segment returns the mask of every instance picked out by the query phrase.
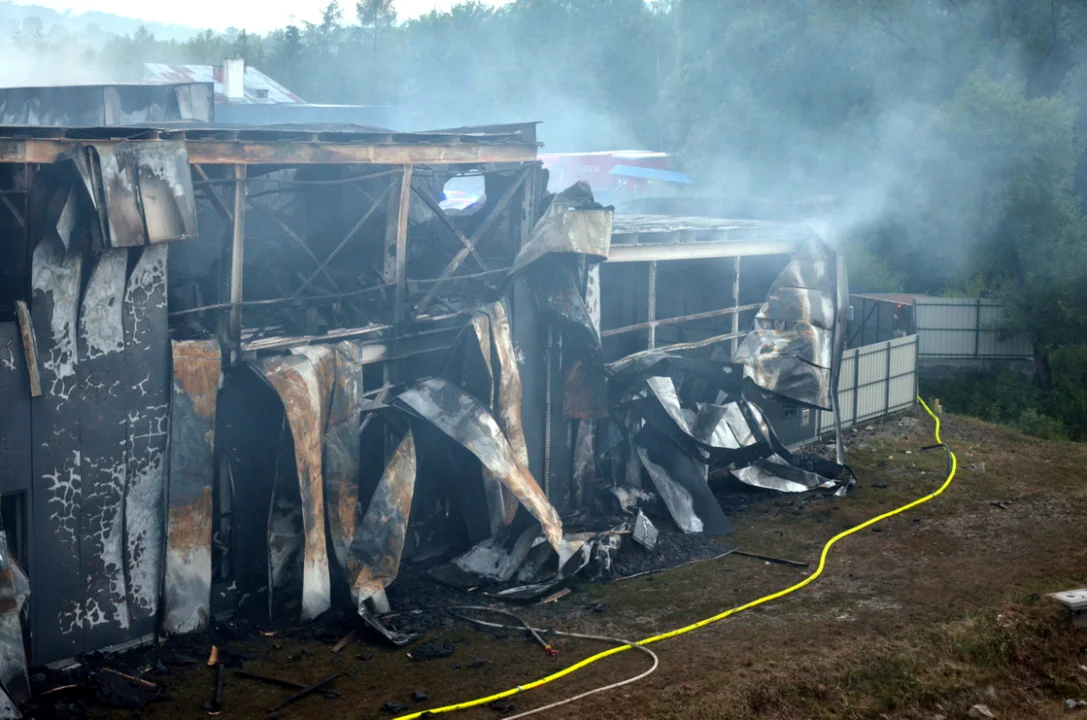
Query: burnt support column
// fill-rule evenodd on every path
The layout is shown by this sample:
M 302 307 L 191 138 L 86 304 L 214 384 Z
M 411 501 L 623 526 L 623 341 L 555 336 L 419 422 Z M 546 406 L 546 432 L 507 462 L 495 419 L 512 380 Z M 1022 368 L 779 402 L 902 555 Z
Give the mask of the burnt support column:
M 648 271 L 648 319 L 649 327 L 648 348 L 651 350 L 656 348 L 656 301 L 657 279 L 657 261 L 650 261 Z
M 733 354 L 736 352 L 739 342 L 738 334 L 739 330 L 740 314 L 738 308 L 740 304 L 740 268 L 741 258 L 738 256 L 734 258 L 733 268 L 732 299 L 734 311 L 732 315 L 732 322 L 731 331 L 733 338 L 731 341 L 731 350 Z
M 235 168 L 235 185 L 232 240 L 231 247 L 229 296 L 230 300 L 229 338 L 231 343 L 231 364 L 236 363 L 240 357 L 242 324 L 243 276 L 245 231 L 247 165 L 237 164 Z
M 393 327 L 394 345 L 393 352 L 389 355 L 395 355 L 395 338 L 400 334 L 400 326 L 406 314 L 406 279 L 407 243 L 413 167 L 405 164 L 399 187 L 394 186 L 390 193 L 387 214 L 383 276 L 386 283 L 395 285 Z M 395 369 L 391 360 L 385 363 L 385 383 L 395 382 Z

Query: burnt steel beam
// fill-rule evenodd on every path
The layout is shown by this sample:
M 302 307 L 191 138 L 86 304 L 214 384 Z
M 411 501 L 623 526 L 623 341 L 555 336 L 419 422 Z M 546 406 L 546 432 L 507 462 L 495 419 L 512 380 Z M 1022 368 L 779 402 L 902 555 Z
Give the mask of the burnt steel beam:
M 327 267 L 357 233 L 378 208 L 380 204 L 389 194 L 392 188 L 392 182 L 374 201 L 369 208 L 335 248 L 331 251 L 324 261 L 320 263 L 318 267 L 290 297 L 297 298 L 320 274 L 324 273 Z
M 233 224 L 233 219 L 232 215 L 223 202 L 215 192 L 211 185 L 212 182 L 200 164 L 193 164 L 192 168 L 207 184 L 202 185 L 201 189 L 216 211 L 222 220 L 229 224 Z M 236 184 L 236 180 L 232 178 L 228 180 L 232 184 Z
M 390 332 L 394 329 L 392 325 L 381 325 L 335 330 L 320 336 L 268 337 L 249 340 L 242 345 L 245 352 L 297 347 L 335 342 L 344 340 L 366 338 L 367 342 L 363 346 L 364 365 L 445 348 L 447 344 L 438 345 L 428 344 L 429 340 L 445 333 L 456 333 L 462 330 L 461 322 L 449 327 L 441 327 L 444 323 L 462 318 L 475 312 L 473 308 L 449 314 L 427 318 L 426 323 L 429 329 L 402 334 L 398 340 L 404 347 L 402 353 L 399 345 L 395 356 L 390 349 L 393 338 Z M 448 344 L 452 344 L 453 337 Z
M 318 268 L 318 272 L 327 280 L 332 290 L 348 304 L 357 314 L 361 315 L 359 308 L 349 300 L 347 294 L 342 292 L 338 285 L 317 256 L 313 252 L 304 239 L 300 237 L 297 233 L 270 211 L 262 207 L 251 199 L 248 204 L 259 211 L 278 227 L 301 249 L 308 255 Z
M 740 285 L 741 280 L 740 275 L 741 257 L 738 256 L 734 258 L 733 265 L 732 301 L 735 308 L 739 311 Z M 735 337 L 731 340 L 731 351 L 734 355 L 737 349 L 739 341 L 739 312 L 732 314 L 732 333 Z
M 537 146 L 526 144 L 427 144 L 379 144 L 271 142 L 217 142 L 186 140 L 189 162 L 208 165 L 293 165 L 328 164 L 433 165 L 501 163 L 517 163 L 536 161 Z M 0 163 L 52 164 L 59 155 L 78 145 L 107 146 L 116 143 L 100 141 L 91 142 L 51 139 L 0 140 Z
M 420 315 L 432 300 L 443 283 L 456 272 L 467 257 L 469 253 L 475 253 L 475 247 L 487 233 L 500 215 L 505 209 L 528 176 L 536 168 L 531 168 L 518 174 L 517 178 L 507 188 L 494 207 L 491 212 L 468 241 L 465 247 L 459 251 L 434 284 L 416 306 L 415 313 Z
M 240 303 L 243 307 L 253 307 L 270 306 L 293 303 L 299 300 L 311 302 L 366 295 L 382 292 L 395 286 L 383 283 L 363 288 L 337 293 L 318 295 L 308 295 L 300 298 L 286 297 L 258 300 L 247 300 Z M 478 281 L 488 278 L 494 278 L 503 277 L 509 274 L 511 268 L 505 267 L 485 272 L 448 278 L 446 282 L 451 283 L 460 283 Z M 229 309 L 232 305 L 228 302 L 212 304 L 170 312 L 168 317 L 177 317 L 216 310 Z M 425 279 L 419 280 L 408 278 L 408 286 L 417 286 L 430 285 L 436 283 L 438 279 Z M 426 315 L 415 318 L 419 320 L 430 319 Z
M 608 365 L 614 365 L 621 362 L 658 353 L 675 352 L 698 349 L 733 339 L 735 337 L 741 337 L 747 333 L 740 333 L 737 335 L 731 333 L 717 336 L 698 341 L 685 343 L 679 343 L 661 346 L 655 349 L 650 349 L 630 354 L 611 363 Z
M 440 220 L 442 224 L 453 236 L 460 241 L 464 248 L 473 258 L 482 270 L 486 271 L 488 268 L 482 259 L 475 250 L 468 238 L 456 228 L 448 216 L 438 203 L 417 188 L 413 188 L 414 192 L 435 215 Z
M 404 167 L 399 190 L 396 194 L 390 196 L 388 220 L 386 231 L 385 244 L 384 278 L 386 282 L 395 285 L 394 324 L 399 323 L 404 317 L 406 289 L 407 237 L 408 231 L 413 169 L 410 165 Z
M 357 291 L 340 292 L 326 269 L 330 263 L 356 234 L 377 209 L 382 201 L 391 191 L 393 184 L 392 182 L 381 195 L 373 201 L 371 206 L 331 253 L 323 261 L 319 261 L 302 239 L 287 226 L 276 218 L 271 213 L 256 205 L 250 197 L 250 202 L 270 218 L 310 255 L 317 264 L 317 269 L 305 279 L 302 283 L 289 297 L 276 300 L 270 303 L 266 302 L 264 304 L 278 304 L 292 301 L 300 297 L 304 290 L 311 285 L 318 276 L 322 275 L 330 282 L 335 293 L 330 296 L 321 296 L 327 299 L 341 299 L 348 303 L 358 314 L 359 310 L 348 298 L 353 295 L 368 292 L 370 288 Z M 251 340 L 263 335 L 271 324 L 280 316 L 278 311 L 268 319 Z
M 607 337 L 650 329 L 653 326 L 657 327 L 680 324 L 728 315 L 733 315 L 733 333 L 738 334 L 738 314 L 744 311 L 760 309 L 761 303 L 733 307 L 676 317 L 657 320 L 601 331 L 601 337 Z
M 722 241 L 692 242 L 688 243 L 663 243 L 632 245 L 618 244 L 614 238 L 609 251 L 608 262 L 644 262 L 766 255 L 785 255 L 793 253 L 800 247 L 801 241 L 776 240 Z
M 649 349 L 655 349 L 656 345 L 656 330 L 657 326 L 656 315 L 657 268 L 656 260 L 649 262 L 648 273 L 648 306 L 647 311 L 649 335 L 648 344 Z
M 21 227 L 25 227 L 26 223 L 25 219 L 20 211 L 7 194 L 0 194 L 0 200 L 9 210 L 13 215 L 17 222 Z

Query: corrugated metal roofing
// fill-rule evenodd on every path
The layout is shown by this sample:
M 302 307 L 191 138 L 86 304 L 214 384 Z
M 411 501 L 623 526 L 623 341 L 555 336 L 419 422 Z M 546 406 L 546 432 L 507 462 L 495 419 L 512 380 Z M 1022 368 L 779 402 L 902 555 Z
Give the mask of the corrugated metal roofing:
M 158 84 L 199 83 L 214 83 L 215 103 L 220 104 L 237 103 L 260 104 L 304 104 L 303 100 L 257 69 L 247 65 L 245 70 L 243 87 L 244 91 L 244 100 L 229 100 L 224 93 L 222 67 L 207 65 L 193 65 L 150 63 L 144 63 L 143 82 Z

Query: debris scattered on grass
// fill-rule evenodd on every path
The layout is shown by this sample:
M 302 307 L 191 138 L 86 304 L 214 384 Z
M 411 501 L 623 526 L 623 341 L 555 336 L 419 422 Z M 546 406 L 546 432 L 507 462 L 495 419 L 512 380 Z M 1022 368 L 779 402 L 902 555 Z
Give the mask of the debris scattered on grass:
M 155 683 L 147 680 L 123 673 L 111 668 L 103 668 L 102 672 L 110 674 L 149 689 L 153 689 L 157 690 L 159 686 Z
M 565 588 L 546 597 L 537 604 L 542 605 L 556 602 L 572 592 L 569 588 Z
M 273 713 L 303 698 L 320 690 L 326 685 L 330 683 L 340 676 L 340 674 L 335 674 L 303 689 L 269 709 L 269 713 Z
M 418 646 L 406 655 L 410 658 L 417 661 L 425 661 L 446 658 L 451 656 L 456 651 L 456 645 L 442 641 L 431 641 Z
M 804 568 L 809 567 L 809 563 L 786 559 L 743 551 L 737 550 L 732 553 L 739 556 L 762 560 L 771 563 L 781 564 L 795 567 Z
M 337 643 L 332 649 L 332 653 L 339 653 L 347 647 L 355 642 L 357 638 L 356 632 L 352 630 Z
M 235 671 L 234 676 L 241 678 L 260 681 L 269 684 L 289 689 L 302 690 L 307 687 L 303 684 L 274 677 L 252 673 L 239 671 Z M 320 689 L 319 692 L 327 697 L 339 697 L 340 693 L 330 690 Z
M 396 702 L 385 702 L 382 707 L 384 711 L 394 715 L 401 713 L 407 710 L 407 706 Z
M 423 702 L 427 700 L 428 696 L 426 692 L 419 690 L 413 692 L 412 698 L 414 702 Z
M 996 716 L 986 705 L 979 704 L 973 706 L 968 713 L 968 717 L 981 720 L 995 720 Z

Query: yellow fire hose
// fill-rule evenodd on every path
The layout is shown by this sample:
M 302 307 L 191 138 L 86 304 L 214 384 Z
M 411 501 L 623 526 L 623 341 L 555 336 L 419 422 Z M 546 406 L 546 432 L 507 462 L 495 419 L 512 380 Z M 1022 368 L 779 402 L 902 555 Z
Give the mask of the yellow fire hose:
M 947 452 L 949 460 L 948 474 L 942 485 L 935 492 L 895 509 L 874 517 L 831 538 L 823 548 L 817 569 L 797 584 L 681 628 L 647 638 L 635 644 L 640 646 L 647 645 L 683 635 L 720 621 L 742 612 L 784 597 L 809 585 L 823 574 L 830 549 L 838 542 L 879 522 L 912 509 L 941 495 L 951 485 L 957 470 L 957 458 L 947 445 L 940 439 L 940 419 L 919 396 L 920 404 L 935 422 L 934 436 L 937 444 L 930 447 L 943 447 Z M 421 717 L 468 709 L 524 693 L 556 681 L 592 664 L 611 656 L 634 648 L 628 644 L 605 650 L 535 681 L 488 696 L 401 716 L 395 720 L 414 720 Z

